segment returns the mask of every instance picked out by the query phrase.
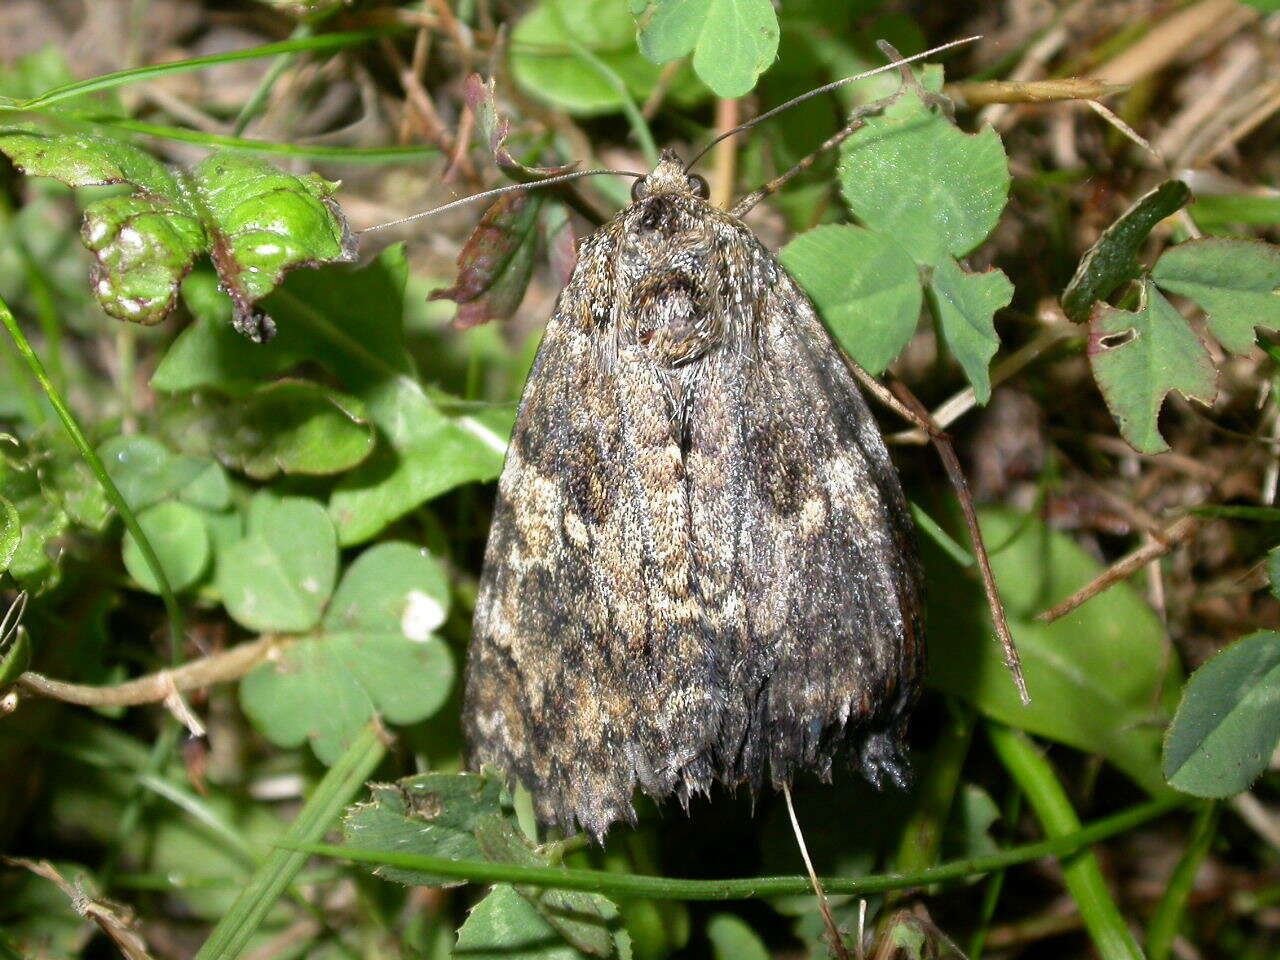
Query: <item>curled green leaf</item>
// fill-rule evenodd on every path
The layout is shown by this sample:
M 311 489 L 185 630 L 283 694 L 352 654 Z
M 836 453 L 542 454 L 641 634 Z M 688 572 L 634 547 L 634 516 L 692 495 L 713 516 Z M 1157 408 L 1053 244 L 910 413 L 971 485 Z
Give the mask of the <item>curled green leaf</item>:
M 1088 319 L 1094 303 L 1106 299 L 1121 283 L 1139 276 L 1137 253 L 1155 225 L 1184 206 L 1190 197 L 1190 189 L 1180 180 L 1169 180 L 1164 182 L 1140 198 L 1103 232 L 1082 258 L 1072 279 L 1063 292 L 1061 303 L 1065 314 L 1074 321 L 1081 322 Z
M 81 236 L 95 259 L 92 281 L 93 293 L 106 314 L 150 325 L 166 318 L 176 303 L 178 286 L 200 256 L 208 255 L 218 273 L 221 286 L 234 305 L 233 325 L 253 340 L 270 339 L 275 323 L 255 308 L 258 301 L 276 287 L 288 269 L 355 258 L 355 242 L 333 198 L 337 185 L 314 175 L 294 176 L 257 157 L 216 152 L 189 171 L 169 169 L 135 145 L 108 136 L 84 134 L 56 135 L 32 129 L 0 130 L 0 148 L 25 174 L 54 178 L 70 186 L 128 184 L 136 189 L 132 195 L 110 197 L 87 204 Z

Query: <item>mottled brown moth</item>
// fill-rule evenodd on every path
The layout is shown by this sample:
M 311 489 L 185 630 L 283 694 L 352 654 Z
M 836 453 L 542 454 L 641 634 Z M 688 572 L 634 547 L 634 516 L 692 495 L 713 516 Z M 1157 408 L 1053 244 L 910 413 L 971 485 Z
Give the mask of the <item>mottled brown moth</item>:
M 871 783 L 906 783 L 905 727 L 924 669 L 922 578 L 908 506 L 886 448 L 849 367 L 803 291 L 739 216 L 759 195 L 726 212 L 708 204 L 706 183 L 666 151 L 654 170 L 634 182 L 631 203 L 581 243 L 576 267 L 556 304 L 525 387 L 497 494 L 468 657 L 463 720 L 473 766 L 495 765 L 531 791 L 540 821 L 570 831 L 582 827 L 599 840 L 616 820 L 636 821 L 632 798 L 637 787 L 654 798 L 706 794 L 713 784 L 786 787 L 804 769 L 829 780 L 838 755 L 847 754 Z

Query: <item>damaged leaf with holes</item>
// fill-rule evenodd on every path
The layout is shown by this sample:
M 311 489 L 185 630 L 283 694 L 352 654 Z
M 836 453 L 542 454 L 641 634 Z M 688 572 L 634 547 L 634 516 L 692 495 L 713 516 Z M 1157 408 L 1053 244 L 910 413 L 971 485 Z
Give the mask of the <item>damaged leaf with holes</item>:
M 0 150 L 25 174 L 52 178 L 72 187 L 128 184 L 135 192 L 92 201 L 85 208 L 81 239 L 94 258 L 91 281 L 95 298 L 106 313 L 117 318 L 147 324 L 159 323 L 173 311 L 180 283 L 201 256 L 208 256 L 217 271 L 221 288 L 234 304 L 233 325 L 251 339 L 262 341 L 274 334 L 274 322 L 255 307 L 258 301 L 274 289 L 289 269 L 355 258 L 355 241 L 333 197 L 338 185 L 313 174 L 293 176 L 258 158 L 226 153 L 213 154 L 189 170 L 169 168 L 135 145 L 106 136 L 83 134 L 55 136 L 33 129 L 0 130 Z
M 1148 279 L 1142 286 L 1142 303 L 1137 311 L 1131 312 L 1104 305 L 1097 307 L 1090 322 L 1088 356 L 1095 378 L 1125 440 L 1139 452 L 1153 454 L 1170 449 L 1158 428 L 1158 417 L 1166 396 L 1175 390 L 1187 398 L 1211 404 L 1217 393 L 1217 374 L 1206 346 L 1181 315 Z

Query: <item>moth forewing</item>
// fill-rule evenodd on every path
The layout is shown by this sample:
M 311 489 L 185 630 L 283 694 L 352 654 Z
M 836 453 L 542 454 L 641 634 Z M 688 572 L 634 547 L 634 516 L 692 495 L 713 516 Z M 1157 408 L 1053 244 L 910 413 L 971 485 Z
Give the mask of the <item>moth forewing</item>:
M 667 153 L 632 195 L 638 197 L 583 243 L 577 267 L 557 303 L 523 395 L 499 489 L 481 583 L 467 670 L 464 722 L 473 765 L 495 764 L 530 789 L 543 822 L 602 836 L 614 821 L 636 819 L 631 798 L 636 787 L 657 798 L 706 793 L 714 783 L 786 786 L 801 769 L 829 778 L 835 756 L 847 749 L 871 781 L 904 779 L 903 729 L 922 674 L 921 581 L 907 505 L 883 442 L 851 375 L 806 296 L 740 219 L 709 206 L 674 154 Z

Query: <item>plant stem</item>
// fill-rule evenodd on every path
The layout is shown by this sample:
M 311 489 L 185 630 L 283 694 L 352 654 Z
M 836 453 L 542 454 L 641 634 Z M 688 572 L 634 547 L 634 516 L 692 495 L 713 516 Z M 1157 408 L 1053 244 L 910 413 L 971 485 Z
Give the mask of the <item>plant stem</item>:
M 506 882 L 558 889 L 584 890 L 631 898 L 703 901 L 748 899 L 809 893 L 812 886 L 807 876 L 784 876 L 718 880 L 697 880 L 614 873 L 599 870 L 535 867 L 485 861 L 469 861 L 341 846 L 284 841 L 281 845 L 296 851 L 340 858 L 361 863 L 392 866 L 483 883 Z M 819 879 L 828 893 L 861 895 L 921 886 L 978 875 L 1049 856 L 1064 857 L 1090 844 L 1128 830 L 1185 805 L 1184 798 L 1174 797 L 1139 804 L 1069 833 L 984 856 L 949 862 L 910 874 L 893 874 Z
M 222 64 L 295 52 L 314 52 L 339 49 L 360 44 L 408 28 L 383 28 L 325 34 L 320 36 L 289 40 L 240 50 L 117 71 L 61 85 L 19 105 L 18 109 L 31 109 L 46 106 L 72 98 L 169 74 L 189 71 Z
M 1005 870 L 993 872 L 987 879 L 979 912 L 978 920 L 970 940 L 967 956 L 970 960 L 981 960 L 989 927 L 997 906 L 1005 877 Z M 1021 807 L 1021 795 L 1015 787 L 1010 792 L 1002 812 L 1002 818 L 1008 831 L 1016 824 Z
M 0 299 L 0 322 L 5 326 L 32 374 L 45 393 L 68 434 L 119 514 L 126 528 L 136 541 L 160 591 L 170 623 L 170 651 L 172 664 L 178 662 L 185 630 L 183 613 L 156 554 L 134 513 L 108 474 L 60 392 L 50 379 L 48 373 L 7 305 Z
M 1150 960 L 1168 960 L 1198 870 L 1210 850 L 1215 836 L 1221 805 L 1216 802 L 1206 802 L 1199 807 L 1186 848 L 1167 883 L 1165 891 L 1147 928 L 1147 953 Z
M 231 907 L 219 922 L 196 955 L 196 960 L 230 960 L 238 956 L 259 925 L 306 861 L 305 847 L 323 834 L 372 773 L 385 754 L 383 734 L 376 720 L 368 722 L 315 788 L 282 840 L 257 869 Z
M 943 829 L 959 784 L 961 768 L 968 753 L 974 724 L 973 712 L 953 700 L 948 700 L 948 719 L 937 742 L 930 752 L 924 775 L 914 793 L 912 808 L 903 829 L 893 863 L 897 873 L 911 873 L 931 866 L 937 859 Z
M 284 72 L 296 59 L 297 53 L 279 55 L 272 63 L 258 86 L 249 99 L 243 106 L 235 119 L 232 130 L 233 135 L 239 137 L 247 127 L 261 112 L 275 84 Z M 294 40 L 303 39 L 313 35 L 313 26 L 304 20 L 296 26 L 289 39 Z
M 1026 797 L 1048 837 L 1060 837 L 1078 832 L 1080 823 L 1065 790 L 1047 761 L 1023 732 L 989 720 L 987 727 L 989 739 L 1003 765 Z M 1076 902 L 1085 925 L 1102 960 L 1142 960 L 1143 955 L 1109 891 L 1097 860 L 1090 850 L 1079 849 L 1061 860 L 1063 876 L 1068 890 Z

